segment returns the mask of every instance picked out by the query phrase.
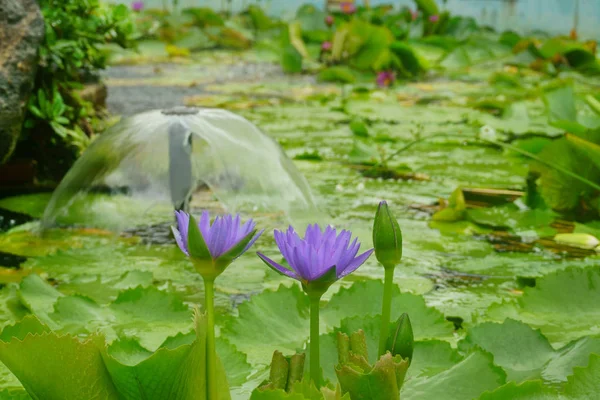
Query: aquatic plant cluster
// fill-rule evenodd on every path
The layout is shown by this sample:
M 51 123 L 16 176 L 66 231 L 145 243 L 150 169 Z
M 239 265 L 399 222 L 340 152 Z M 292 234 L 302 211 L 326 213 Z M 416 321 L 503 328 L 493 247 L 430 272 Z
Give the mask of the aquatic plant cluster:
M 521 36 L 513 32 L 493 33 L 472 19 L 425 10 L 435 2 L 423 0 L 399 13 L 385 7 L 342 6 L 339 12 L 326 12 L 311 5 L 302 6 L 290 24 L 264 16 L 254 4 L 238 16 L 199 8 L 168 14 L 137 2 L 131 7 L 144 34 L 139 37 L 142 58 L 161 48 L 161 58 L 181 65 L 140 66 L 136 81 L 112 77 L 111 86 L 159 85 L 161 91 L 206 85 L 207 91 L 184 100 L 191 105 L 226 108 L 242 115 L 278 141 L 313 188 L 328 218 L 304 211 L 311 223 L 265 233 L 262 227 L 281 225 L 282 214 L 254 210 L 250 221 L 234 215 L 187 214 L 178 210 L 171 237 L 172 206 L 149 208 L 127 195 L 91 191 L 88 198 L 66 201 L 58 226 L 50 223 L 42 236 L 37 233 L 49 197 L 46 193 L 0 198 L 0 251 L 0 399 L 305 400 L 401 399 L 406 400 L 589 400 L 600 394 L 600 222 L 600 101 L 596 44 L 571 37 Z M 286 63 L 337 85 L 311 83 L 272 73 L 259 82 L 211 81 L 211 69 L 220 77 L 240 60 L 259 60 L 268 71 L 279 71 L 274 62 Z M 216 209 L 214 197 L 228 207 L 221 191 L 197 192 L 192 210 Z M 264 167 L 285 154 L 259 141 L 261 150 L 274 149 L 261 159 Z M 269 185 L 266 193 L 277 199 L 295 187 L 293 179 L 278 193 Z M 190 126 L 209 117 L 167 116 Z M 343 37 L 353 37 L 342 45 L 348 57 L 332 60 Z M 205 43 L 224 52 L 193 53 Z M 100 147 L 114 142 L 108 134 L 94 141 Z M 153 154 L 150 176 L 155 176 L 160 159 Z M 120 237 L 104 229 L 126 225 Z M 239 151 L 234 151 L 229 166 L 243 161 Z M 412 53 L 422 68 L 410 73 Z M 144 114 L 133 118 L 161 126 Z M 202 75 L 188 65 L 193 61 L 202 65 Z M 257 173 L 245 167 L 247 181 Z M 391 200 L 374 209 L 378 198 Z M 372 40 L 356 42 L 362 32 Z M 272 33 L 288 32 L 280 39 L 273 39 Z M 237 199 L 249 193 L 232 192 Z M 230 51 L 253 46 L 246 52 Z
M 320 357 L 319 334 L 321 298 L 332 284 L 358 269 L 374 251 L 370 249 L 357 256 L 361 245 L 356 238 L 352 241 L 350 231 L 343 230 L 338 233 L 331 225 L 323 229 L 318 224 L 308 225 L 303 239 L 291 225 L 286 232 L 274 230 L 274 238 L 288 267 L 281 265 L 261 253 L 257 253 L 267 266 L 281 274 L 299 281 L 310 302 L 310 367 L 307 379 L 309 387 L 319 389 L 326 386 L 322 376 Z M 379 353 L 382 365 L 376 364 L 372 370 L 365 371 L 353 365 L 349 358 L 335 368 L 340 378 L 338 386 L 329 384 L 331 390 L 349 394 L 351 398 L 363 398 L 365 393 L 382 393 L 388 391 L 387 381 L 391 379 L 395 384 L 391 393 L 385 394 L 386 398 L 397 398 L 412 355 L 413 334 L 408 317 L 404 314 L 399 321 L 395 337 L 389 342 L 390 329 L 389 322 L 392 299 L 393 269 L 400 261 L 402 249 L 401 233 L 397 222 L 391 214 L 386 202 L 381 202 L 375 219 L 374 240 L 378 259 L 386 266 L 386 279 Z M 193 216 L 181 211 L 176 212 L 178 228 L 173 228 L 175 239 L 182 252 L 190 258 L 204 282 L 207 329 L 206 344 L 207 363 L 206 367 L 207 399 L 215 399 L 225 397 L 219 390 L 219 383 L 215 342 L 214 293 L 214 281 L 231 262 L 247 251 L 261 234 L 254 229 L 255 224 L 251 219 L 242 225 L 239 215 L 217 217 L 211 225 L 208 212 L 204 211 L 198 223 Z M 278 388 L 277 383 L 272 381 L 259 388 L 260 393 Z M 271 377 L 279 375 L 282 367 L 274 362 L 271 366 Z M 359 347 L 355 340 L 365 341 L 363 330 L 353 336 L 353 345 Z M 385 375 L 384 383 L 376 384 L 371 383 L 372 376 Z M 299 379 L 301 383 L 304 356 L 296 367 Z M 339 340 L 342 345 L 348 338 L 342 336 Z M 352 349 L 356 356 L 360 355 L 359 349 Z M 276 351 L 274 358 L 280 357 Z

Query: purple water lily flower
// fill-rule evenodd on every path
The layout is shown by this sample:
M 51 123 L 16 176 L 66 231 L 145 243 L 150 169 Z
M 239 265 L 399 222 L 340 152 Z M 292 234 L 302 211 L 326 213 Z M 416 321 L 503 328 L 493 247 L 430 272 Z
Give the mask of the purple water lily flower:
M 275 240 L 283 256 L 292 269 L 289 269 L 279 264 L 259 252 L 259 257 L 271 268 L 284 275 L 298 280 L 304 284 L 319 280 L 330 273 L 335 272 L 335 275 L 330 283 L 351 273 L 361 266 L 372 253 L 373 248 L 357 256 L 360 244 L 356 238 L 351 242 L 351 232 L 343 229 L 338 235 L 334 227 L 328 226 L 323 232 L 317 223 L 307 227 L 304 239 L 299 236 L 291 226 L 285 233 L 277 230 L 274 231 Z
M 141 12 L 143 10 L 144 6 L 144 2 L 142 1 L 133 1 L 131 6 L 133 11 L 137 12 Z
M 331 27 L 334 23 L 334 17 L 331 15 L 327 15 L 325 19 L 325 22 L 327 26 Z
M 222 269 L 249 249 L 264 231 L 256 232 L 255 228 L 256 224 L 250 219 L 244 224 L 242 224 L 239 214 L 234 216 L 228 214 L 220 217 L 216 217 L 211 226 L 209 211 L 204 211 L 201 216 L 200 220 L 197 224 L 203 243 L 200 243 L 200 251 L 205 250 L 206 256 L 217 264 L 221 261 L 225 261 L 227 265 L 220 264 Z M 202 258 L 190 250 L 191 246 L 190 241 L 190 215 L 182 211 L 174 211 L 177 218 L 177 229 L 173 227 L 173 234 L 180 249 L 188 256 L 195 258 Z
M 356 11 L 356 7 L 354 3 L 350 1 L 345 1 L 347 2 L 343 2 L 340 4 L 340 8 L 343 13 L 349 15 L 354 14 Z
M 439 15 L 432 15 L 429 17 L 429 21 L 433 23 L 437 23 L 438 22 L 440 18 Z
M 330 41 L 326 41 L 322 43 L 321 47 L 321 51 L 326 52 L 327 52 L 331 51 L 332 47 L 332 43 Z
M 381 71 L 377 76 L 376 82 L 379 87 L 389 87 L 395 80 L 395 73 L 392 71 Z

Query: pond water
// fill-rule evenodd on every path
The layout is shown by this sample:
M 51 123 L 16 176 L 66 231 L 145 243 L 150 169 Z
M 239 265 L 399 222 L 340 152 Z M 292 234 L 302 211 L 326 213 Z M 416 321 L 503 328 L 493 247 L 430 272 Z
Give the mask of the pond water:
M 313 216 L 315 221 L 353 230 L 366 249 L 371 246 L 372 221 L 379 200 L 386 199 L 401 224 L 404 241 L 404 258 L 394 278 L 403 292 L 423 295 L 426 304 L 463 327 L 482 317 L 489 305 L 522 296 L 524 287 L 535 278 L 572 265 L 600 265 L 598 257 L 579 259 L 560 256 L 539 246 L 522 252 L 507 252 L 491 240 L 490 229 L 464 220 L 456 223 L 432 222 L 426 207 L 448 197 L 457 187 L 523 190 L 529 162 L 517 154 L 473 140 L 483 124 L 498 126 L 506 122 L 471 107 L 476 101 L 524 95 L 516 90 L 490 85 L 489 76 L 504 69 L 494 62 L 471 68 L 468 74 L 447 74 L 416 83 L 402 83 L 388 90 L 355 90 L 347 94 L 346 112 L 341 111 L 339 86 L 318 84 L 310 77 L 289 77 L 273 72 L 273 67 L 252 58 L 241 60 L 227 53 L 199 56 L 195 63 L 113 67 L 107 71 L 110 112 L 124 115 L 181 104 L 225 108 L 242 115 L 278 141 L 308 181 L 322 214 Z M 43 193 L 0 199 L 0 207 L 35 219 L 0 233 L 0 249 L 20 257 L 20 267 L 15 269 L 13 259 L 1 259 L 0 326 L 11 324 L 29 312 L 19 300 L 24 300 L 39 315 L 60 315 L 61 308 L 48 308 L 45 298 L 83 299 L 93 305 L 86 308 L 92 317 L 89 326 L 72 328 L 71 332 L 84 333 L 108 325 L 139 338 L 147 348 L 154 348 L 170 335 L 189 328 L 191 321 L 184 319 L 155 320 L 139 325 L 102 318 L 96 310 L 125 300 L 116 298 L 125 289 L 157 287 L 169 298 L 181 298 L 186 305 L 203 303 L 202 281 L 168 235 L 168 223 L 161 223 L 171 211 L 167 208 L 149 208 L 145 219 L 133 220 L 123 234 L 87 226 L 52 228 L 40 234 L 39 221 L 51 194 Z M 217 305 L 221 314 L 236 313 L 237 306 L 252 294 L 292 283 L 265 267 L 252 251 L 239 258 L 217 281 Z M 367 178 L 349 159 L 374 150 L 390 155 L 416 138 L 432 137 L 391 158 L 390 164 L 399 172 L 395 179 Z M 285 222 L 278 214 L 256 213 L 251 215 L 266 231 L 254 248 L 276 258 L 272 229 L 285 227 Z M 549 127 L 542 100 L 524 98 L 529 116 L 526 122 L 511 120 L 513 124 L 525 123 L 551 135 L 555 128 Z M 71 211 L 79 219 L 109 217 L 116 207 L 133 207 L 106 196 L 104 204 L 91 210 L 84 204 Z M 373 256 L 361 269 L 328 292 L 329 297 L 353 280 L 382 279 L 383 271 Z M 40 274 L 54 286 L 31 295 L 17 283 L 29 274 Z M 367 149 L 359 147 L 362 142 L 348 126 L 356 118 L 366 122 L 370 137 Z M 4 368 L 0 375 L 1 387 L 19 387 L 19 382 Z M 196 207 L 220 208 L 209 194 L 196 202 Z M 533 73 L 522 78 L 526 85 L 536 85 L 542 78 Z M 573 337 L 556 333 L 551 339 L 556 344 L 568 341 Z M 579 81 L 575 89 L 584 93 L 590 88 Z

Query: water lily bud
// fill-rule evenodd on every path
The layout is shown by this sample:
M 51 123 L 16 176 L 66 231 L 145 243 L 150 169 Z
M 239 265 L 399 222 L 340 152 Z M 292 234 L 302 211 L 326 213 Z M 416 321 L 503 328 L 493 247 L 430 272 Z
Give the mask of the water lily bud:
M 564 233 L 555 235 L 554 240 L 558 243 L 574 247 L 577 247 L 587 249 L 593 249 L 597 247 L 600 243 L 600 242 L 596 237 L 589 234 L 583 233 Z
M 414 348 L 414 335 L 411 323 L 408 314 L 403 313 L 399 318 L 396 324 L 391 330 L 387 344 L 387 350 L 394 356 L 398 355 L 405 359 L 410 363 L 412 359 Z
M 375 254 L 378 261 L 386 268 L 393 268 L 400 263 L 402 256 L 402 235 L 399 224 L 389 209 L 386 202 L 382 201 L 379 205 L 374 222 L 373 233 L 373 242 L 375 250 Z

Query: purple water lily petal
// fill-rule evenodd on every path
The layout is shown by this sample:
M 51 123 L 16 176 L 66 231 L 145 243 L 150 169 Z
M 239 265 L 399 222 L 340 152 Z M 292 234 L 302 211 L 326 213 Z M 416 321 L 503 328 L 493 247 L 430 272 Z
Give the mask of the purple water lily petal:
M 295 279 L 300 279 L 300 277 L 293 271 L 292 271 L 277 263 L 271 259 L 259 252 L 257 252 L 257 254 L 263 261 L 276 270 L 289 277 L 291 277 Z
M 176 219 L 178 227 L 176 228 L 172 227 L 172 230 L 177 243 L 181 250 L 187 255 L 189 255 L 188 252 L 187 239 L 188 235 L 189 215 L 182 211 L 175 211 Z
M 258 231 L 248 243 L 242 252 L 242 254 L 246 252 L 257 240 L 264 232 L 264 229 L 263 229 L 259 231 Z
M 183 253 L 189 256 L 189 253 L 187 248 L 187 244 L 182 237 L 180 233 L 176 228 L 172 227 L 171 228 L 177 244 L 180 249 L 181 249 Z
M 209 211 L 203 211 L 198 222 L 199 230 L 212 258 L 216 259 L 229 251 L 249 235 L 254 230 L 255 226 L 254 220 L 250 219 L 242 225 L 240 215 L 226 215 L 216 217 L 211 226 Z M 182 211 L 176 211 L 176 216 L 178 225 L 178 229 L 173 228 L 174 236 L 179 247 L 187 255 L 189 255 L 188 246 L 188 234 L 189 214 Z M 243 250 L 237 255 L 238 257 L 250 248 L 264 231 L 260 231 L 253 236 Z
M 338 278 L 342 278 L 348 275 L 353 272 L 365 262 L 370 256 L 373 253 L 374 249 L 370 249 L 355 258 L 346 266 L 344 270 L 337 272 Z
M 373 251 L 372 249 L 356 257 L 360 246 L 357 239 L 351 242 L 351 232 L 343 230 L 338 233 L 334 227 L 327 226 L 323 231 L 318 224 L 307 226 L 304 238 L 300 237 L 291 226 L 285 232 L 274 230 L 274 237 L 281 253 L 290 266 L 291 270 L 281 271 L 283 267 L 262 255 L 258 255 L 272 267 L 287 275 L 303 282 L 309 282 L 317 280 L 325 275 L 331 268 L 336 267 L 336 278 L 342 278 L 355 270 L 366 261 Z

